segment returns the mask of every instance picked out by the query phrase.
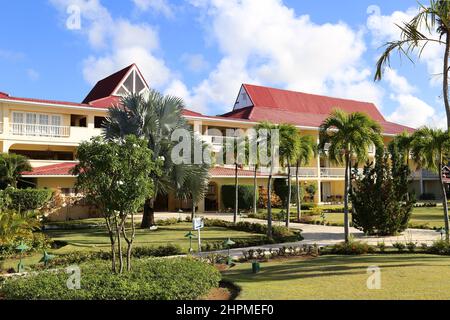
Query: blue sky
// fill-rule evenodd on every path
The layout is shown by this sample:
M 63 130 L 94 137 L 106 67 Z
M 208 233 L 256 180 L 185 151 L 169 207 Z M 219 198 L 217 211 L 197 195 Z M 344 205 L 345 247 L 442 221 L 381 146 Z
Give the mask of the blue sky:
M 382 1 L 350 0 L 157 0 L 17 0 L 3 2 L 0 23 L 3 40 L 0 44 L 0 90 L 11 95 L 72 101 L 80 102 L 97 80 L 133 62 L 137 62 L 151 86 L 163 92 L 183 96 L 190 108 L 209 114 L 218 114 L 231 109 L 241 83 L 248 82 L 314 93 L 344 97 L 375 102 L 387 119 L 416 127 L 423 125 L 445 126 L 444 105 L 440 99 L 439 78 L 431 74 L 438 72 L 442 48 L 430 47 L 422 62 L 413 65 L 406 60 L 392 59 L 392 69 L 381 83 L 372 83 L 374 68 L 381 44 L 399 35 L 394 24 L 408 18 L 415 12 L 416 2 L 411 0 Z M 71 15 L 66 9 L 74 5 L 80 9 L 81 28 L 67 28 L 67 22 Z

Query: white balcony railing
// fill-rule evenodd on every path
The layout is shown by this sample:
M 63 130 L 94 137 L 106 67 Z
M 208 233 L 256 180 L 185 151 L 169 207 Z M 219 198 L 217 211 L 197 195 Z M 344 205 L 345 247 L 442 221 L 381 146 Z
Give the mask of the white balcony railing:
M 438 179 L 439 177 L 439 175 L 438 174 L 431 171 L 425 170 L 417 170 L 411 174 L 413 178 L 418 179 L 422 178 L 425 179 Z
M 14 123 L 10 123 L 10 134 L 14 135 L 29 136 L 52 137 L 70 137 L 70 126 L 60 126 L 44 125 L 34 124 Z
M 321 167 L 320 172 L 321 177 L 332 178 L 338 178 L 345 177 L 345 168 L 322 168 Z

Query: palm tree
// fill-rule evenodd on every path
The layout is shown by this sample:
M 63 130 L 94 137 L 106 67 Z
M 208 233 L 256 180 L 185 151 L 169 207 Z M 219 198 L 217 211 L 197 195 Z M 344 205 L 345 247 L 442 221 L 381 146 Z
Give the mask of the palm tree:
M 257 213 L 257 203 L 258 201 L 257 196 L 258 192 L 257 179 L 257 172 L 259 168 L 260 164 L 259 154 L 258 149 L 258 142 L 257 135 L 253 136 L 251 136 L 247 141 L 248 151 L 248 155 L 252 154 L 254 158 L 250 159 L 249 157 L 249 164 L 253 166 L 253 212 L 255 216 Z
M 149 141 L 148 147 L 153 151 L 153 159 L 161 164 L 161 169 L 150 177 L 154 183 L 154 195 L 146 200 L 144 207 L 144 212 L 141 224 L 142 229 L 155 225 L 154 214 L 154 207 L 157 196 L 163 194 L 180 189 L 188 178 L 194 183 L 202 183 L 203 175 L 192 174 L 192 170 L 198 170 L 207 171 L 207 167 L 187 164 L 174 164 L 171 155 L 172 148 L 178 143 L 171 140 L 172 133 L 176 130 L 181 129 L 193 132 L 182 115 L 182 111 L 185 106 L 182 99 L 169 95 L 165 96 L 154 90 L 150 90 L 148 98 L 135 94 L 122 98 L 121 105 L 109 109 L 108 115 L 104 127 L 104 134 L 107 139 L 113 139 L 122 138 L 130 134 L 145 138 Z
M 31 166 L 28 159 L 24 156 L 12 153 L 10 154 L 4 153 L 0 155 L 0 183 L 6 187 L 10 186 L 15 188 L 17 187 L 17 183 L 22 173 L 23 172 L 32 170 Z
M 292 125 L 288 124 L 282 124 L 278 126 L 280 139 L 280 148 L 279 146 L 280 159 L 283 165 L 287 166 L 288 176 L 288 189 L 286 209 L 286 219 L 285 224 L 289 229 L 290 220 L 290 216 L 291 194 L 292 190 L 291 175 L 291 164 L 296 160 L 298 156 L 299 144 L 299 133 L 296 127 Z
M 357 162 L 367 160 L 369 147 L 373 144 L 378 148 L 383 145 L 380 134 L 381 130 L 379 124 L 372 120 L 365 113 L 355 112 L 349 114 L 341 110 L 334 110 L 328 118 L 321 124 L 319 132 L 319 151 L 324 154 L 327 153 L 331 160 L 340 163 L 344 163 L 345 167 L 344 211 L 344 220 L 345 242 L 349 242 L 349 212 L 348 208 L 350 185 L 350 176 L 352 164 L 352 159 L 356 158 Z
M 311 161 L 311 159 L 317 155 L 317 145 L 312 136 L 308 135 L 303 136 L 299 135 L 298 140 L 298 150 L 296 160 L 296 197 L 297 215 L 297 219 L 300 223 L 301 215 L 301 201 L 300 194 L 299 169 L 301 166 L 306 165 Z
M 269 166 L 269 173 L 267 185 L 268 202 L 267 205 L 268 227 L 267 234 L 268 238 L 272 239 L 272 217 L 271 198 L 272 192 L 273 172 L 275 163 L 275 157 L 277 152 L 278 152 L 276 143 L 272 143 L 273 133 L 277 128 L 277 126 L 269 122 L 260 122 L 255 128 L 258 133 L 258 144 L 259 148 L 266 148 L 268 155 L 270 159 L 268 164 Z M 265 137 L 262 137 L 261 132 L 266 131 Z
M 420 4 L 420 9 L 417 15 L 408 22 L 404 22 L 403 25 L 397 25 L 401 32 L 399 40 L 389 42 L 385 44 L 386 49 L 377 62 L 376 69 L 375 80 L 379 82 L 382 78 L 385 67 L 390 65 L 390 58 L 392 53 L 396 51 L 401 55 L 405 56 L 413 63 L 412 53 L 416 52 L 420 58 L 423 51 L 428 44 L 432 43 L 436 43 L 444 46 L 444 52 L 442 64 L 443 75 L 443 96 L 447 118 L 448 129 L 450 129 L 450 114 L 449 91 L 449 78 L 450 36 L 450 1 L 446 0 L 430 0 L 430 4 L 427 6 Z M 440 38 L 434 38 L 432 33 L 437 33 Z
M 395 144 L 398 149 L 398 150 L 401 155 L 404 164 L 407 165 L 409 164 L 409 159 L 411 151 L 412 146 L 413 136 L 409 134 L 409 133 L 405 131 L 400 134 L 396 135 L 394 138 L 391 142 L 391 144 Z
M 449 222 L 447 198 L 445 185 L 443 179 L 443 166 L 447 164 L 450 150 L 450 136 L 448 131 L 444 131 L 440 129 L 433 129 L 425 127 L 418 130 L 413 134 L 412 151 L 414 160 L 422 167 L 438 173 L 441 187 L 443 202 L 446 239 L 449 242 Z

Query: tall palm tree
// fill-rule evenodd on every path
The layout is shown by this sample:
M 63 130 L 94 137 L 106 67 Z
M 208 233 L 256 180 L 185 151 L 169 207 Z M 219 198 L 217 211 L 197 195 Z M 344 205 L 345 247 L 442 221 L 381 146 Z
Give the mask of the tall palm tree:
M 108 114 L 104 127 L 104 134 L 107 139 L 113 139 L 122 138 L 130 134 L 145 138 L 149 141 L 148 147 L 153 151 L 153 157 L 155 161 L 160 162 L 162 169 L 150 177 L 154 183 L 154 195 L 146 200 L 144 207 L 144 212 L 141 224 L 142 229 L 155 225 L 154 215 L 156 196 L 166 194 L 170 191 L 175 191 L 181 188 L 187 179 L 201 183 L 202 175 L 191 174 L 193 169 L 207 171 L 206 167 L 187 164 L 174 164 L 171 155 L 172 148 L 178 143 L 171 140 L 172 133 L 176 130 L 183 129 L 192 132 L 192 128 L 187 123 L 182 114 L 185 105 L 182 99 L 169 95 L 165 96 L 152 89 L 147 98 L 136 94 L 130 95 L 123 98 L 120 105 L 109 109 Z
M 291 194 L 292 190 L 291 171 L 291 167 L 292 163 L 294 163 L 298 156 L 299 144 L 299 132 L 295 126 L 288 124 L 282 124 L 278 126 L 280 139 L 280 148 L 279 146 L 280 159 L 283 165 L 287 166 L 288 176 L 288 189 L 286 209 L 286 219 L 285 224 L 289 229 L 290 221 L 290 216 Z
M 28 159 L 24 156 L 12 153 L 8 154 L 4 153 L 0 155 L 0 183 L 5 187 L 10 186 L 16 188 L 22 172 L 33 170 Z
M 301 193 L 299 178 L 299 168 L 304 165 L 308 165 L 312 158 L 314 158 L 317 154 L 317 144 L 312 136 L 308 135 L 299 135 L 298 140 L 298 150 L 296 160 L 296 196 L 297 216 L 297 220 L 300 221 L 301 217 L 301 204 L 300 191 Z
M 443 179 L 443 167 L 447 164 L 450 151 L 450 136 L 448 131 L 444 131 L 440 129 L 433 129 L 425 127 L 418 130 L 413 134 L 412 152 L 415 161 L 422 167 L 438 173 L 440 181 L 443 201 L 444 216 L 446 239 L 449 242 L 449 222 L 447 198 L 445 185 Z
M 273 143 L 272 144 L 273 130 L 277 130 L 277 126 L 271 123 L 266 121 L 258 124 L 255 128 L 258 133 L 258 144 L 259 148 L 266 148 L 268 155 L 270 159 L 268 164 L 269 166 L 269 173 L 267 185 L 268 202 L 267 205 L 268 227 L 267 234 L 268 238 L 272 238 L 272 208 L 271 203 L 272 189 L 273 175 L 275 160 L 276 155 L 278 146 Z M 262 131 L 266 131 L 266 137 L 262 137 L 261 134 Z
M 447 121 L 448 129 L 450 129 L 449 77 L 450 38 L 450 1 L 446 0 L 431 0 L 428 6 L 420 4 L 419 12 L 408 22 L 404 22 L 403 25 L 397 25 L 401 32 L 399 40 L 389 42 L 385 44 L 385 50 L 377 62 L 376 69 L 375 80 L 377 81 L 382 79 L 385 67 L 390 65 L 390 58 L 392 53 L 396 51 L 401 55 L 405 56 L 413 63 L 412 53 L 417 53 L 419 58 L 427 45 L 431 43 L 435 43 L 444 46 L 444 53 L 442 62 L 443 78 L 442 84 L 444 104 L 447 116 Z M 432 37 L 436 32 L 440 37 Z
M 370 146 L 373 144 L 378 148 L 383 145 L 380 133 L 381 131 L 379 124 L 372 120 L 365 113 L 355 112 L 349 114 L 341 110 L 334 110 L 328 118 L 321 124 L 319 132 L 319 149 L 321 153 L 327 153 L 331 160 L 345 165 L 344 213 L 345 242 L 349 242 L 349 211 L 348 207 L 350 186 L 350 178 L 352 163 L 352 159 L 356 158 L 357 162 L 364 161 L 367 159 Z

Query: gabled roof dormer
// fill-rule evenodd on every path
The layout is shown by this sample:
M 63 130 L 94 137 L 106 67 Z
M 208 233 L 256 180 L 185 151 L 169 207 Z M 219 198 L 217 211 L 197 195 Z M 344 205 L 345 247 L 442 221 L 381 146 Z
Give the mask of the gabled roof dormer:
M 148 85 L 141 73 L 138 67 L 134 64 L 129 66 L 99 81 L 89 93 L 83 101 L 83 103 L 89 104 L 95 101 L 109 97 L 118 97 L 133 93 L 144 94 L 149 91 Z

